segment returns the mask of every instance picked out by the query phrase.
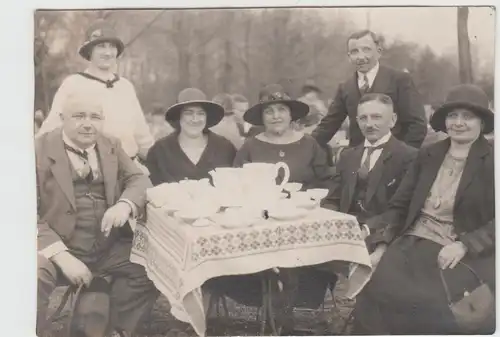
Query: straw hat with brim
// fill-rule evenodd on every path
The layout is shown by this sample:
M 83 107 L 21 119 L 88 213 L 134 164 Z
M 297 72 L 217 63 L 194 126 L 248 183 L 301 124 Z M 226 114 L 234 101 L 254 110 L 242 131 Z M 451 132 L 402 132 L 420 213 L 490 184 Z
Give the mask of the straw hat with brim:
M 111 310 L 111 300 L 110 296 L 111 286 L 103 277 L 94 277 L 89 286 L 81 285 L 76 290 L 74 303 L 69 314 L 67 334 L 68 337 L 78 337 L 83 335 L 86 336 L 85 331 L 88 329 L 96 328 L 95 326 L 89 327 L 92 324 L 100 326 L 104 326 L 105 333 L 109 334 L 111 330 L 110 322 Z M 78 314 L 83 311 L 87 314 L 85 320 L 80 320 Z M 92 313 L 90 320 L 89 318 L 89 313 Z M 85 306 L 85 308 L 81 308 L 81 306 Z
M 177 99 L 177 103 L 168 109 L 165 114 L 165 119 L 172 125 L 173 125 L 180 120 L 180 115 L 183 108 L 189 105 L 199 105 L 206 111 L 206 127 L 209 128 L 218 124 L 224 116 L 224 108 L 218 104 L 208 100 L 205 94 L 200 90 L 196 88 L 187 88 L 180 92 Z
M 259 102 L 246 111 L 243 118 L 247 122 L 254 125 L 263 125 L 263 117 L 262 115 L 265 108 L 270 105 L 280 103 L 289 107 L 291 115 L 291 120 L 294 121 L 305 117 L 309 112 L 309 106 L 306 104 L 297 100 L 293 100 L 284 90 L 282 86 L 278 84 L 272 84 L 263 88 L 259 94 Z
M 322 90 L 316 84 L 313 80 L 307 80 L 302 88 L 302 91 L 303 93 L 311 91 L 315 91 L 319 93 L 322 93 Z
M 84 59 L 89 60 L 92 52 L 93 47 L 101 43 L 107 42 L 111 43 L 115 45 L 117 49 L 117 57 L 121 55 L 125 47 L 125 46 L 121 39 L 117 35 L 115 30 L 103 21 L 98 21 L 89 28 L 86 33 L 86 40 L 80 48 L 79 53 Z
M 442 105 L 435 111 L 430 120 L 430 124 L 435 131 L 447 132 L 445 121 L 448 113 L 458 108 L 463 108 L 469 110 L 474 113 L 483 120 L 484 127 L 483 130 L 483 134 L 490 134 L 494 129 L 494 114 L 489 108 L 489 100 L 487 96 L 481 88 L 475 85 L 467 84 L 459 85 L 451 89 L 444 104 Z

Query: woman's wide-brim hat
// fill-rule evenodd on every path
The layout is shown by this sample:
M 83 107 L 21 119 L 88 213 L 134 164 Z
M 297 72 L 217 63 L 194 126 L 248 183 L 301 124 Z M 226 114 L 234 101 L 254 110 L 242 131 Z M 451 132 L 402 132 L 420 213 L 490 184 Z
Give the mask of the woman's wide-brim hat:
M 104 21 L 101 20 L 96 22 L 87 30 L 86 35 L 86 40 L 79 49 L 79 53 L 84 59 L 89 60 L 92 52 L 93 47 L 101 43 L 107 42 L 111 43 L 115 45 L 117 49 L 117 57 L 121 55 L 125 47 L 124 43 L 117 35 L 115 29 L 108 24 Z
M 105 324 L 107 334 L 111 329 L 110 323 L 111 313 L 111 296 L 110 298 L 111 287 L 110 283 L 103 277 L 94 277 L 88 287 L 82 284 L 76 290 L 74 297 L 74 302 L 71 308 L 68 319 L 67 332 L 67 337 L 76 337 L 81 336 L 82 332 L 80 329 L 85 328 L 85 326 L 81 326 L 78 317 L 80 311 L 87 313 L 92 312 L 94 318 L 98 316 L 103 320 L 99 324 Z M 86 296 L 90 297 L 86 302 L 81 300 Z M 87 321 L 84 323 L 91 324 L 96 322 Z M 81 308 L 80 307 L 85 305 L 89 307 Z
M 438 108 L 433 114 L 430 120 L 430 124 L 435 131 L 447 132 L 445 121 L 448 113 L 458 108 L 463 108 L 469 110 L 482 119 L 484 124 L 483 133 L 488 134 L 494 130 L 494 114 L 489 107 L 489 99 L 483 90 L 478 86 L 470 84 L 462 84 L 452 88 L 448 94 L 445 103 Z
M 263 125 L 263 112 L 266 107 L 272 104 L 280 103 L 286 105 L 290 109 L 291 119 L 293 121 L 303 118 L 309 113 L 309 107 L 307 104 L 291 98 L 281 85 L 277 84 L 272 84 L 264 87 L 259 94 L 259 102 L 246 111 L 243 118 L 247 122 L 254 125 Z
M 207 99 L 205 93 L 199 89 L 195 88 L 186 88 L 180 92 L 177 99 L 177 103 L 170 107 L 165 114 L 165 119 L 172 125 L 173 125 L 180 120 L 180 115 L 183 108 L 189 105 L 200 105 L 206 113 L 206 127 L 209 128 L 218 124 L 224 116 L 224 109 L 222 106 Z

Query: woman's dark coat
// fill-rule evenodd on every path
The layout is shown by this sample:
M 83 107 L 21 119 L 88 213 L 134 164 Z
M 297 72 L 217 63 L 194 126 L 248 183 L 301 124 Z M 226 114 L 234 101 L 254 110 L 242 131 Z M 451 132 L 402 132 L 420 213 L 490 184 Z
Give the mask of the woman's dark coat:
M 471 147 L 457 191 L 453 214 L 455 231 L 459 236 L 458 240 L 466 245 L 471 256 L 487 256 L 494 255 L 495 241 L 495 207 L 494 174 L 494 155 L 493 148 L 482 135 Z M 413 224 L 419 215 L 450 145 L 450 139 L 445 139 L 426 148 L 421 149 L 414 163 L 407 173 L 389 204 L 388 211 L 381 215 L 369 220 L 372 225 L 382 228 L 387 224 L 386 228 L 373 234 L 370 239 L 374 243 L 382 242 L 389 243 L 399 236 L 405 233 Z

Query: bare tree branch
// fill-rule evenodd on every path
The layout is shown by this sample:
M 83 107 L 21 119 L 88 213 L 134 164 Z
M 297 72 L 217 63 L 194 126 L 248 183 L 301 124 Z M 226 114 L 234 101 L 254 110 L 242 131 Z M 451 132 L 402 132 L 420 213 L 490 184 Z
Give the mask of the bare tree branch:
M 166 10 L 161 10 L 153 19 L 130 40 L 125 45 L 125 47 L 129 47 L 131 45 L 145 32 L 151 27 L 154 22 L 158 20 L 165 11 Z

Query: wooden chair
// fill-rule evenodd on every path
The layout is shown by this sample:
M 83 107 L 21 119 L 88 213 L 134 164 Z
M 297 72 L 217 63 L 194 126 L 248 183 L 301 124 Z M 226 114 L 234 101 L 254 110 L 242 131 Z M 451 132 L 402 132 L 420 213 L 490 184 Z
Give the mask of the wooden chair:
M 216 292 L 212 292 L 209 302 L 207 314 L 207 317 L 211 315 L 212 314 L 214 309 L 215 309 L 217 317 L 220 317 L 220 308 L 222 305 L 222 307 L 224 311 L 224 318 L 229 318 L 229 311 L 227 305 L 227 301 L 225 295 L 222 293 Z
M 271 333 L 277 337 L 280 333 L 282 328 L 276 325 L 276 316 L 273 309 L 272 302 L 273 291 L 272 291 L 274 279 L 272 278 L 271 271 L 269 271 L 262 274 L 261 280 L 262 298 L 262 304 L 257 310 L 256 321 L 259 322 L 260 328 L 259 334 L 262 336 L 266 333 L 266 328 L 271 328 Z M 226 297 L 224 293 L 212 292 L 207 311 L 207 318 L 214 313 L 214 309 L 217 317 L 222 317 L 225 319 L 229 319 L 229 312 Z M 223 310 L 223 316 L 221 316 L 221 306 Z
M 67 288 L 63 295 L 59 304 L 53 314 L 49 317 L 48 321 L 52 323 L 57 323 L 66 319 L 68 315 L 68 312 L 63 312 L 64 308 L 68 305 L 72 305 L 75 299 L 74 297 L 79 287 L 74 285 L 64 286 Z M 112 277 L 108 275 L 98 275 L 101 276 L 109 282 L 112 283 Z
M 354 309 L 351 309 L 348 314 L 347 317 L 343 317 L 343 315 L 341 315 L 341 311 L 336 300 L 336 295 L 335 297 L 334 290 L 335 286 L 331 284 L 330 284 L 327 291 L 330 295 L 332 299 L 333 310 L 335 311 L 337 315 L 336 316 L 341 318 L 343 321 L 342 327 L 340 330 L 340 334 L 343 335 L 345 334 L 349 325 L 353 321 L 354 317 Z M 326 311 L 325 306 L 325 302 L 323 302 L 322 307 L 323 312 L 325 312 Z
M 78 287 L 71 285 L 70 286 L 66 286 L 67 288 L 63 295 L 59 304 L 54 313 L 49 317 L 48 321 L 52 323 L 56 323 L 61 321 L 65 319 L 68 315 L 67 313 L 63 313 L 63 310 L 68 304 L 73 302 L 74 298 L 73 298 L 77 291 Z

